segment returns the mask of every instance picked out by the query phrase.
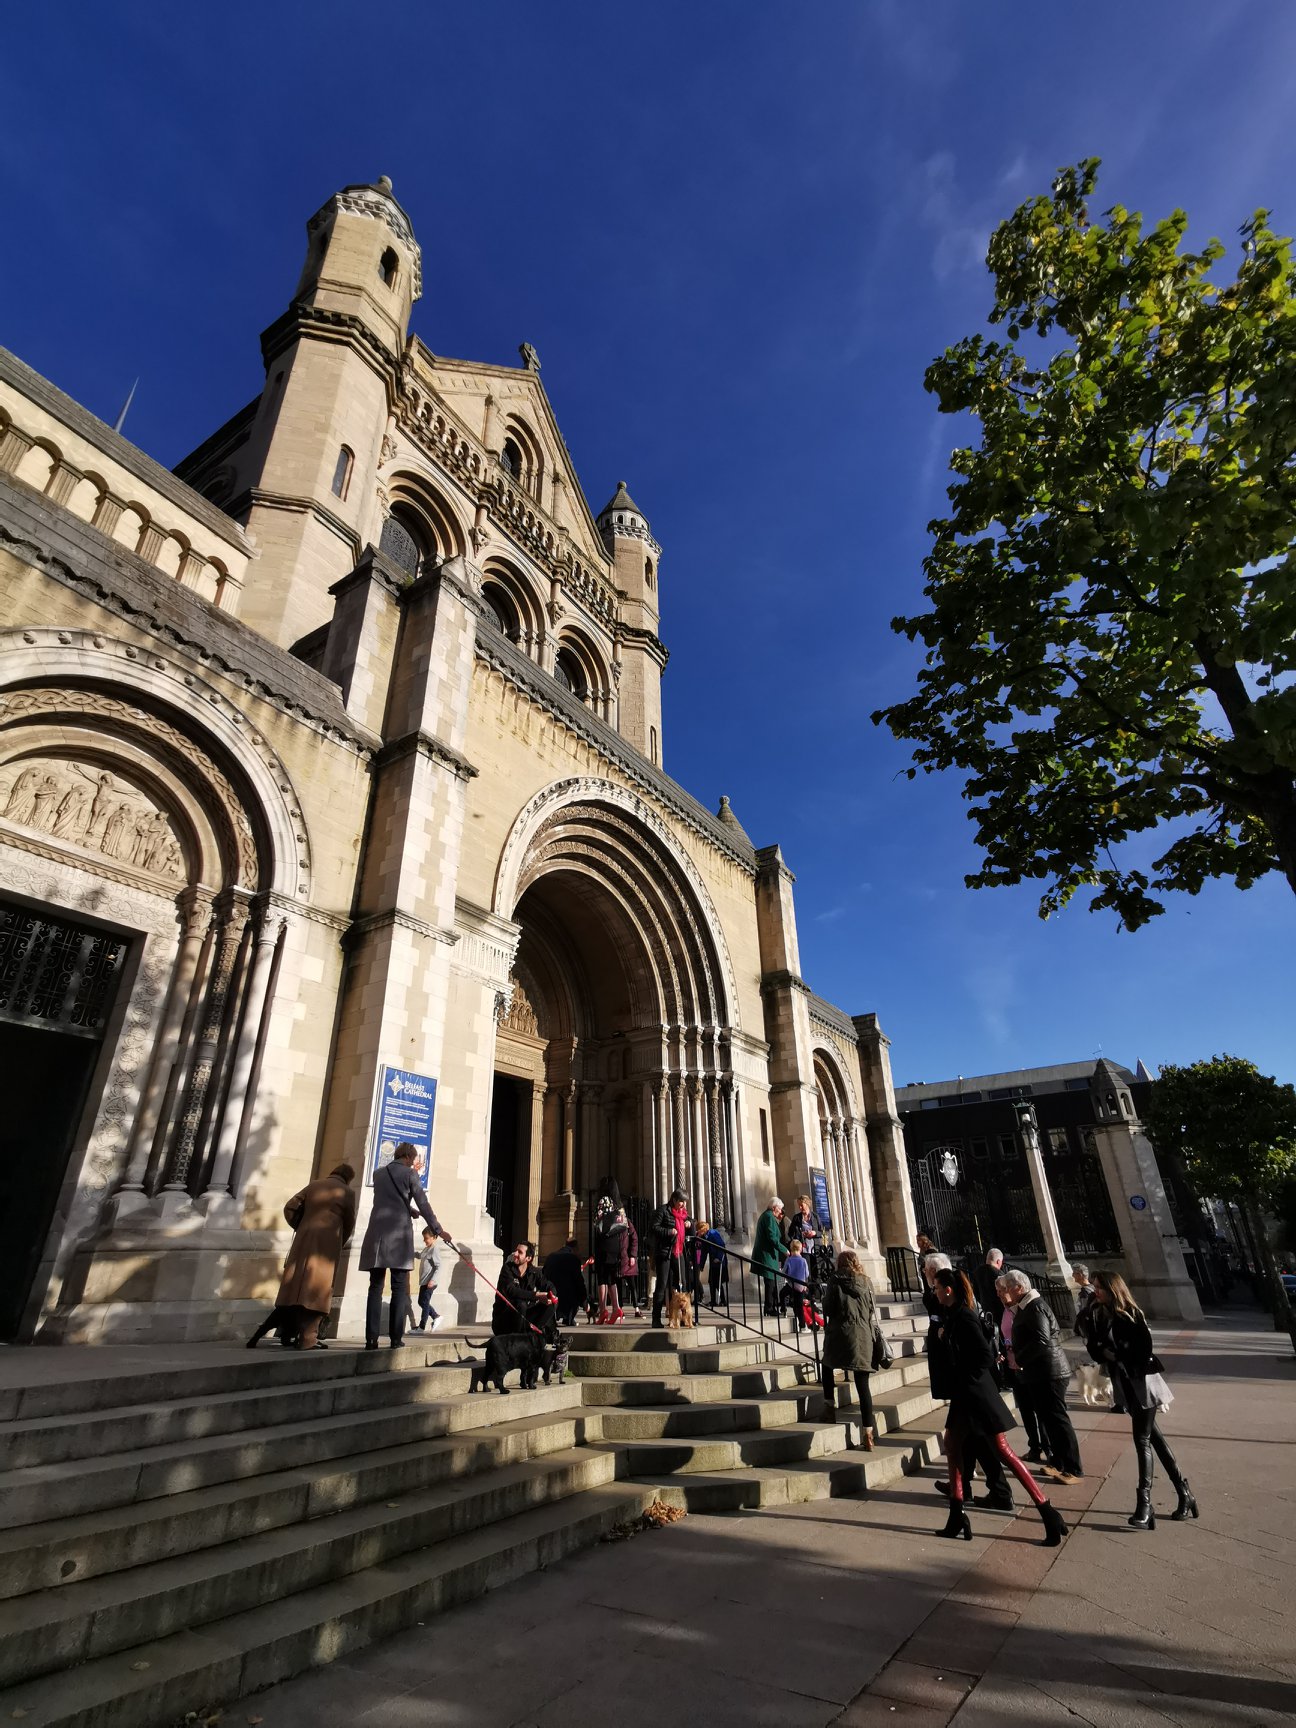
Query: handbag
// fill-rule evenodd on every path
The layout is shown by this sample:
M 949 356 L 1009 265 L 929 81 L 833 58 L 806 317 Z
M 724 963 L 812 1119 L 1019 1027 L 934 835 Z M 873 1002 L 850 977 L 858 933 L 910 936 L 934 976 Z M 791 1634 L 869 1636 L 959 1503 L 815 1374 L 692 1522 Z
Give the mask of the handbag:
M 1158 1410 L 1166 1410 L 1173 1400 L 1174 1394 L 1163 1374 L 1159 1372 L 1152 1372 L 1146 1376 L 1147 1395 Z
M 872 1369 L 876 1371 L 888 1369 L 893 1365 L 894 1357 L 887 1339 L 879 1327 L 874 1333 L 872 1356 Z
M 296 1231 L 300 1225 L 305 1211 L 305 1200 L 299 1200 L 296 1206 L 291 1209 L 285 1208 L 285 1218 L 291 1228 Z

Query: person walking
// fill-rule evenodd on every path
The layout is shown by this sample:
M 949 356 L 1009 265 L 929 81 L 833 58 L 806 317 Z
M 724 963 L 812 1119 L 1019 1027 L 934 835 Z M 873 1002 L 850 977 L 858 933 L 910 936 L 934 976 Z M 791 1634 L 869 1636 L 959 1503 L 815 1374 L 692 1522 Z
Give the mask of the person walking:
M 1198 1502 L 1158 1424 L 1158 1404 L 1149 1380 L 1161 1373 L 1146 1320 L 1120 1275 L 1095 1272 L 1095 1311 L 1101 1311 L 1095 1337 L 1101 1360 L 1107 1362 L 1112 1379 L 1131 1418 L 1132 1432 L 1139 1471 L 1135 1513 L 1126 1521 L 1134 1529 L 1153 1529 L 1157 1520 L 1152 1506 L 1153 1454 L 1159 1458 L 1179 1499 L 1170 1521 L 1182 1521 L 1199 1516 Z
M 1073 1266 L 1073 1281 L 1076 1287 L 1076 1316 L 1074 1331 L 1084 1344 L 1090 1359 L 1106 1370 L 1107 1366 L 1095 1346 L 1097 1329 L 1103 1324 L 1103 1311 L 1101 1307 L 1095 1309 L 1096 1290 L 1090 1278 L 1089 1267 L 1078 1263 Z M 1115 1376 L 1111 1376 L 1112 1399 L 1111 1414 L 1128 1414 L 1122 1399 L 1121 1388 Z
M 926 1350 L 931 1394 L 935 1399 L 949 1399 L 953 1392 L 951 1368 L 944 1342 L 945 1312 L 939 1298 L 938 1274 L 952 1269 L 949 1257 L 934 1249 L 927 1254 L 923 1269 L 924 1287 L 923 1302 L 930 1318 Z M 961 1461 L 965 1493 L 970 1495 L 975 1468 L 979 1463 L 986 1479 L 986 1495 L 975 1497 L 975 1503 L 995 1510 L 1008 1511 L 1013 1507 L 1012 1492 L 1002 1462 L 993 1446 L 979 1433 L 969 1432 Z M 989 1322 L 973 1297 L 973 1310 L 988 1334 Z M 951 1479 L 935 1484 L 937 1492 L 950 1495 Z M 991 1346 L 991 1355 L 998 1375 L 999 1351 L 996 1344 Z
M 997 1281 L 1003 1270 L 1003 1252 L 995 1246 L 986 1251 L 983 1264 L 976 1268 L 973 1281 L 975 1295 L 982 1309 L 990 1318 L 997 1332 L 999 1327 L 1003 1309 L 1003 1304 L 997 1292 Z
M 700 1249 L 704 1249 L 708 1262 L 709 1307 L 713 1310 L 728 1303 L 728 1291 L 726 1241 L 718 1227 L 705 1221 L 698 1221 L 698 1241 Z
M 1028 1449 L 1023 1456 L 1027 1464 L 1039 1464 L 1045 1461 L 1044 1442 L 1038 1419 L 1031 1401 L 1029 1384 L 1019 1370 L 1012 1346 L 1012 1337 L 1015 1312 L 1012 1306 L 1004 1304 L 1000 1319 L 1001 1354 L 1003 1363 L 1002 1383 L 1006 1381 L 1006 1388 L 1012 1392 L 1022 1424 L 1028 1438 Z
M 684 1261 L 688 1220 L 686 1197 L 680 1189 L 672 1191 L 666 1204 L 657 1208 L 651 1221 L 650 1230 L 654 1268 L 652 1327 L 662 1327 L 664 1309 L 670 1292 L 686 1290 L 689 1280 Z
M 595 1234 L 595 1256 L 600 1310 L 597 1323 L 618 1323 L 624 1318 L 623 1291 L 637 1276 L 639 1250 L 637 1232 L 629 1221 L 624 1206 L 618 1206 L 607 1212 Z
M 252 1348 L 271 1327 L 286 1326 L 296 1333 L 291 1346 L 304 1350 L 317 1348 L 320 1325 L 330 1312 L 337 1268 L 343 1248 L 355 1229 L 358 1201 L 352 1185 L 356 1171 L 349 1163 L 340 1163 L 324 1178 L 313 1181 L 289 1199 L 284 1208 L 285 1219 L 295 1229 L 273 1313 L 248 1342 Z
M 440 1316 L 431 1304 L 440 1267 L 440 1258 L 435 1237 L 429 1228 L 425 1228 L 422 1235 L 423 1246 L 418 1255 L 417 1272 L 420 1318 L 411 1328 L 421 1332 L 430 1329 L 435 1331 L 440 1323 Z
M 994 1352 L 977 1312 L 972 1287 L 965 1274 L 941 1268 L 936 1273 L 936 1295 L 944 1314 L 939 1328 L 951 1389 L 944 1444 L 950 1471 L 950 1504 L 948 1521 L 940 1536 L 971 1540 L 971 1528 L 965 1504 L 963 1458 L 969 1437 L 983 1437 L 1022 1485 L 1039 1512 L 1045 1529 L 1044 1546 L 1058 1546 L 1069 1530 L 1059 1511 L 1052 1506 L 1027 1467 L 1008 1444 L 1007 1433 L 1015 1425 L 994 1381 Z
M 838 1368 L 853 1379 L 859 1406 L 863 1449 L 873 1451 L 875 1422 L 870 1383 L 871 1372 L 881 1356 L 882 1339 L 873 1286 L 859 1257 L 850 1250 L 840 1253 L 827 1284 L 823 1302 L 824 1330 L 822 1370 L 825 1421 L 836 1421 L 835 1378 Z
M 409 1280 L 414 1261 L 412 1218 L 420 1214 L 435 1237 L 452 1246 L 452 1239 L 437 1221 L 414 1167 L 419 1157 L 416 1146 L 403 1141 L 396 1146 L 391 1160 L 379 1168 L 374 1177 L 372 1206 L 359 1258 L 360 1269 L 369 1273 L 365 1349 L 376 1350 L 379 1346 L 384 1285 L 390 1276 L 389 1337 L 392 1349 L 403 1347 L 406 1320 L 410 1311 Z
M 543 1276 L 558 1294 L 558 1324 L 565 1326 L 574 1325 L 578 1314 L 585 1305 L 587 1297 L 586 1281 L 579 1254 L 578 1239 L 573 1237 L 567 1240 L 563 1247 L 548 1255 L 542 1266 Z
M 1050 1463 L 1042 1467 L 1043 1473 L 1068 1486 L 1084 1478 L 1078 1441 L 1066 1407 L 1066 1391 L 1073 1370 L 1060 1344 L 1060 1329 L 1052 1311 L 1023 1271 L 1011 1270 L 1000 1277 L 998 1287 L 1006 1306 L 1013 1308 L 1012 1347 L 1017 1366 L 1028 1387 L 1031 1402 L 1047 1442 Z
M 781 1225 L 785 1206 L 779 1196 L 773 1196 L 758 1219 L 751 1256 L 754 1271 L 760 1278 L 763 1295 L 763 1311 L 766 1316 L 775 1317 L 779 1313 L 777 1277 L 788 1251 L 784 1241 Z

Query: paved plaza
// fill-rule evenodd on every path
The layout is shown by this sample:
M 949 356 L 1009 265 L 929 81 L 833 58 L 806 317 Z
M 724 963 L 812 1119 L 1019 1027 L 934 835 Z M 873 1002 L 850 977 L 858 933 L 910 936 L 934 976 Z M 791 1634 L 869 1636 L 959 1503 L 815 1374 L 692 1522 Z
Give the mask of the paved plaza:
M 942 1728 L 1053 1728 L 1290 1723 L 1296 1716 L 1296 1398 L 1296 1362 L 1259 1314 L 1237 1311 L 1189 1332 L 1157 1334 L 1177 1396 L 1164 1425 L 1203 1506 L 1200 1521 L 1130 1531 L 1136 1473 L 1126 1419 L 1076 1407 L 1087 1473 L 1083 1484 L 1053 1494 L 1075 1529 L 1059 1551 L 1041 1548 L 1038 1518 L 973 1512 L 973 1543 L 937 1541 L 944 1514 L 930 1471 L 890 1493 L 723 1517 L 691 1516 L 675 1526 L 597 1548 L 400 1636 L 227 1708 L 221 1724 L 261 1723 L 268 1728 L 659 1728 L 663 1724 Z M 1155 1502 L 1167 1514 L 1174 1498 L 1159 1475 Z

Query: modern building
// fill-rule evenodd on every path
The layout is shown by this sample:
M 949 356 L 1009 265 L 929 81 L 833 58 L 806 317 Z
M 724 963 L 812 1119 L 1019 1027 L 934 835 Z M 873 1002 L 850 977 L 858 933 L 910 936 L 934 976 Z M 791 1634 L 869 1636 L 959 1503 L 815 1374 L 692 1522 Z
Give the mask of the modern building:
M 371 1176 L 401 1137 L 420 1143 L 435 1210 L 487 1275 L 520 1236 L 551 1246 L 579 1225 L 591 1186 L 606 1177 L 649 1201 L 678 1184 L 740 1244 L 770 1193 L 823 1190 L 841 1238 L 867 1250 L 912 1238 L 913 1221 L 885 1039 L 873 1014 L 851 1017 L 813 995 L 801 975 L 792 876 L 776 844 L 755 848 L 726 801 L 707 807 L 666 774 L 660 621 L 670 582 L 648 519 L 621 482 L 595 513 L 575 473 L 529 345 L 517 367 L 444 358 L 409 330 L 423 263 L 409 219 L 385 179 L 331 196 L 309 221 L 303 271 L 284 312 L 261 337 L 264 385 L 172 473 L 9 354 L 0 355 L 0 1061 L 7 1080 L 0 1177 L 0 1335 L 80 1340 L 230 1336 L 274 1294 L 288 1239 L 281 1207 L 302 1183 L 346 1157 Z M 451 1309 L 474 1318 L 485 1288 L 465 1261 L 450 1278 Z M 353 1250 L 337 1295 L 346 1323 L 362 1304 Z
M 1157 1317 L 1201 1317 L 1200 1302 L 1188 1269 L 1165 1181 L 1136 1111 L 1135 1090 L 1145 1088 L 1147 1077 L 1101 1059 L 897 1088 L 896 1097 L 903 1127 L 909 1180 L 917 1224 L 954 1257 L 978 1257 L 993 1245 L 1022 1267 L 1068 1278 L 1072 1260 L 1118 1269 Z

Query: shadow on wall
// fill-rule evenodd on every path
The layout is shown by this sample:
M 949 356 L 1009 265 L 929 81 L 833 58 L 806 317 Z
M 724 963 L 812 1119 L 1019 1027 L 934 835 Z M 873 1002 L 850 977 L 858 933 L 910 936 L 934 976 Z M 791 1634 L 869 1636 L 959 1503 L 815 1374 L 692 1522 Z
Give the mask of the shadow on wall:
M 459 1255 L 453 1255 L 453 1263 L 448 1286 L 450 1294 L 458 1304 L 458 1325 L 475 1325 L 482 1314 L 481 1296 L 488 1291 L 473 1269 L 470 1249 L 463 1249 Z

